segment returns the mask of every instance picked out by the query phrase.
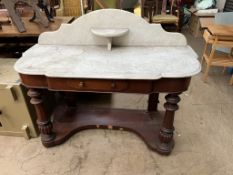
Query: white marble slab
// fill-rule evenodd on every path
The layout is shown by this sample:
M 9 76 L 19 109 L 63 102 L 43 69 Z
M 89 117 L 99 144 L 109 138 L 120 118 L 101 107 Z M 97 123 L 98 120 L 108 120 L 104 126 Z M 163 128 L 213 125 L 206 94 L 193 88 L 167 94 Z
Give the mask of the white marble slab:
M 112 47 L 113 38 L 120 37 L 126 34 L 128 34 L 126 33 L 130 30 L 128 29 L 115 29 L 117 28 L 112 29 L 108 28 L 110 29 L 95 28 L 92 28 L 91 31 L 94 35 L 105 38 L 107 43 L 107 49 L 110 51 Z
M 188 77 L 197 74 L 200 70 L 200 65 L 196 54 L 189 46 L 169 47 L 115 47 L 112 51 L 108 51 L 104 46 L 72 46 L 50 45 L 38 45 L 38 44 L 33 47 L 23 54 L 23 57 L 19 59 L 15 65 L 16 71 L 23 74 L 36 75 L 45 75 L 49 77 L 80 78 L 114 79 L 158 79 L 164 77 Z
M 130 30 L 128 29 L 109 29 L 111 28 L 107 29 L 97 28 L 92 28 L 91 31 L 94 35 L 101 37 L 106 37 L 104 38 L 112 37 L 110 38 L 119 37 L 124 35 Z
M 46 32 L 40 35 L 38 44 L 26 51 L 23 55 L 17 62 L 15 66 L 16 71 L 23 74 L 36 75 L 45 75 L 50 77 L 85 78 L 110 79 L 158 79 L 164 77 L 189 77 L 200 72 L 200 65 L 197 59 L 197 55 L 187 44 L 186 39 L 182 34 L 165 32 L 159 24 L 149 24 L 143 19 L 125 11 L 114 9 L 105 9 L 92 12 L 79 18 L 71 24 L 63 24 L 58 31 L 52 32 Z M 110 52 L 105 47 L 107 43 L 106 38 L 94 35 L 91 30 L 98 29 L 103 32 L 116 31 L 124 29 L 129 29 L 124 35 L 112 39 L 113 48 Z

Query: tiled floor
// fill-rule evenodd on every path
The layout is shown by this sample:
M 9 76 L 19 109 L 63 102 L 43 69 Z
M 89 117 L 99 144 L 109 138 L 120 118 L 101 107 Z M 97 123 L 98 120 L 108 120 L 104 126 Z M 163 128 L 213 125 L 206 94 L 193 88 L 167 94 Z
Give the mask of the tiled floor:
M 23 138 L 0 136 L 0 175 L 187 175 L 232 175 L 233 173 L 233 103 L 233 87 L 228 85 L 230 75 L 223 75 L 219 69 L 212 69 L 209 78 L 208 83 L 203 83 L 202 79 L 202 74 L 193 77 L 191 85 L 188 91 L 182 94 L 182 100 L 180 104 L 180 110 L 176 113 L 175 122 L 175 138 L 176 144 L 171 156 L 162 156 L 149 150 L 141 139 L 132 133 L 123 131 L 101 130 L 86 130 L 75 135 L 63 145 L 48 149 L 44 148 L 40 142 L 40 138 L 32 139 L 28 141 Z M 116 94 L 112 96 L 111 102 L 112 107 L 146 109 L 147 97 L 143 95 L 136 95 Z M 200 55 L 203 48 L 203 43 L 202 39 L 195 39 L 186 34 L 189 42 Z M 160 102 L 159 109 L 163 108 L 164 96 L 160 96 Z

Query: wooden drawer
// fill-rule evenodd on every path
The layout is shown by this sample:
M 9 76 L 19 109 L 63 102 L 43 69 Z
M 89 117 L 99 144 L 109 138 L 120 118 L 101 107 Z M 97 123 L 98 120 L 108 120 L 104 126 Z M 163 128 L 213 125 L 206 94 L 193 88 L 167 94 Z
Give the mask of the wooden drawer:
M 127 81 L 123 80 L 105 80 L 87 79 L 71 79 L 69 80 L 63 79 L 49 78 L 48 81 L 48 86 L 50 89 L 57 90 L 64 90 L 83 91 L 91 91 L 114 92 L 122 92 L 127 90 L 129 85 Z

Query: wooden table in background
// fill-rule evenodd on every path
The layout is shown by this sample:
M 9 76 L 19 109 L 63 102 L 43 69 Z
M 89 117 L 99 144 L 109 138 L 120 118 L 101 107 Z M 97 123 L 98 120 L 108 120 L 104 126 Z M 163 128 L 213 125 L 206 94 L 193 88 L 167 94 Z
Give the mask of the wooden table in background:
M 22 20 L 27 30 L 26 32 L 21 33 L 18 31 L 16 26 L 12 24 L 8 25 L 4 25 L 2 26 L 2 30 L 0 30 L 0 37 L 2 38 L 7 37 L 5 38 L 12 37 L 37 37 L 42 33 L 48 31 L 54 31 L 58 29 L 62 23 L 70 23 L 75 18 L 73 17 L 57 17 L 55 18 L 55 22 L 50 22 L 50 23 L 49 27 L 46 28 L 42 26 L 42 25 L 35 22 L 30 22 L 29 19 L 31 18 L 27 17 L 23 17 Z M 1 41 L 2 43 L 2 40 Z
M 201 18 L 199 19 L 200 21 L 200 25 L 201 29 L 206 29 L 209 25 L 213 25 L 214 23 L 214 18 Z
M 233 31 L 233 25 L 216 25 L 212 24 L 214 25 L 210 25 L 209 24 L 208 29 L 213 36 L 220 37 L 222 36 L 227 37 L 232 37 Z
M 227 68 L 225 67 L 233 67 L 233 25 L 220 25 L 212 24 L 214 25 L 209 25 L 207 26 L 207 30 L 205 31 L 203 36 L 206 43 L 205 45 L 204 52 L 202 59 L 202 62 L 205 61 L 207 65 L 204 75 L 204 80 L 206 83 L 207 79 L 209 70 L 211 66 L 215 66 Z M 223 52 L 219 53 L 216 52 L 216 48 L 227 48 L 231 49 L 230 53 L 228 54 Z M 211 50 L 209 54 L 208 53 L 208 45 L 211 45 Z M 232 77 L 229 83 L 231 85 L 233 85 L 233 74 Z
M 23 52 L 36 43 L 37 43 L 39 35 L 44 32 L 49 31 L 54 31 L 58 29 L 62 23 L 71 23 L 74 19 L 74 17 L 57 17 L 55 18 L 55 22 L 51 22 L 49 26 L 49 27 L 46 28 L 42 26 L 42 25 L 35 22 L 31 22 L 29 21 L 30 17 L 23 17 L 22 20 L 27 30 L 26 32 L 20 33 L 15 25 L 11 23 L 10 25 L 6 24 L 2 25 L 2 30 L 0 30 L 0 44 L 6 44 L 6 43 L 10 44 L 14 44 L 14 46 L 11 46 L 1 47 L 1 52 L 11 53 L 15 54 L 16 52 L 18 56 L 15 57 L 20 57 L 22 52 Z

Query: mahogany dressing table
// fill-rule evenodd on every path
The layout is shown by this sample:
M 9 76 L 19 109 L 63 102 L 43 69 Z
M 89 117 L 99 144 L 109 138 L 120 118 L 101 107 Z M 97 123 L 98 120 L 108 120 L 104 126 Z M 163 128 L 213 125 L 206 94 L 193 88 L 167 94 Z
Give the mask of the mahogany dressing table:
M 179 94 L 187 90 L 192 76 L 200 72 L 200 64 L 194 51 L 187 44 L 185 37 L 179 33 L 169 33 L 164 31 L 159 24 L 149 24 L 143 19 L 125 11 L 114 9 L 105 9 L 92 12 L 77 19 L 71 24 L 62 24 L 59 30 L 52 32 L 46 32 L 40 35 L 37 44 L 25 52 L 15 65 L 15 70 L 19 73 L 23 85 L 29 88 L 28 94 L 31 98 L 31 103 L 34 105 L 37 112 L 37 123 L 41 133 L 41 139 L 44 146 L 49 147 L 63 143 L 71 136 L 81 130 L 92 128 L 104 128 L 126 130 L 131 131 L 140 136 L 151 149 L 163 154 L 169 154 L 174 146 L 173 135 L 174 128 L 173 124 L 175 111 L 178 110 Z M 52 119 L 48 116 L 44 110 L 42 97 L 44 88 L 52 91 L 73 92 L 141 93 L 149 95 L 148 106 L 148 110 L 104 109 L 84 108 L 80 108 L 69 102 L 58 106 L 54 111 Z M 165 112 L 157 111 L 158 97 L 159 93 L 167 93 L 165 106 Z

